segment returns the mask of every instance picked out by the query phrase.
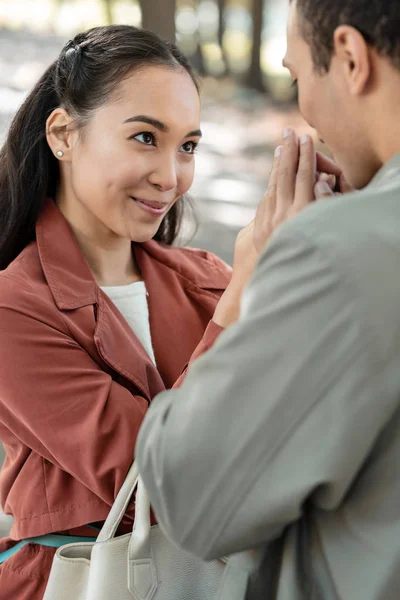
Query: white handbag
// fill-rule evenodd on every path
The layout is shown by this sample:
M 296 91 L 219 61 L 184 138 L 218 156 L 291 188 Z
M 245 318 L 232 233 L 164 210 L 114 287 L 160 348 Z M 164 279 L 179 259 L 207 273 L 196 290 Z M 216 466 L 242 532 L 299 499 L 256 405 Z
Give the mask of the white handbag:
M 245 596 L 249 571 L 248 567 L 241 560 L 235 565 L 236 558 L 206 562 L 179 549 L 168 540 L 157 525 L 151 527 L 149 499 L 134 462 L 96 541 L 72 543 L 59 548 L 55 554 L 49 580 L 43 600 L 242 600 Z M 131 534 L 115 537 L 117 530 L 137 486 L 137 491 L 133 529 Z

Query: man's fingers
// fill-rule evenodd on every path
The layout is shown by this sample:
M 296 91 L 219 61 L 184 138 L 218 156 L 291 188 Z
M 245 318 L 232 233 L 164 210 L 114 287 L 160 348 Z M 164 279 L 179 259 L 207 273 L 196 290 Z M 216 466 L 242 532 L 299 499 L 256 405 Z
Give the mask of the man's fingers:
M 305 134 L 300 140 L 300 155 L 296 181 L 294 204 L 294 209 L 300 209 L 310 203 L 314 198 L 313 190 L 315 182 L 316 172 L 316 160 L 314 143 L 311 137 Z
M 318 200 L 322 198 L 328 198 L 333 197 L 336 195 L 335 194 L 329 185 L 328 182 L 324 181 L 321 181 L 317 182 L 314 188 L 314 194 L 316 199 Z
M 317 170 L 325 173 L 334 175 L 339 178 L 342 173 L 342 171 L 338 165 L 331 159 L 317 151 Z
M 295 192 L 296 178 L 299 156 L 299 148 L 298 139 L 293 130 L 289 129 L 284 129 L 284 141 L 279 163 L 279 169 L 277 187 L 277 194 L 276 213 L 278 217 L 286 213 L 287 209 L 293 202 Z

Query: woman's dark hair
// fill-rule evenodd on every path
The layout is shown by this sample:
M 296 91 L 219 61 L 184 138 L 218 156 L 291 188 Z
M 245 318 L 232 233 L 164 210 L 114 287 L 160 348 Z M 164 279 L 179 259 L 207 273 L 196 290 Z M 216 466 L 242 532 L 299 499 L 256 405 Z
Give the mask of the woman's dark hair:
M 153 33 L 130 26 L 118 26 L 98 27 L 79 34 L 63 48 L 58 59 L 48 68 L 24 102 L 13 119 L 4 145 L 0 152 L 0 269 L 4 269 L 35 237 L 35 226 L 46 197 L 55 197 L 59 176 L 58 162 L 49 148 L 46 138 L 46 120 L 56 107 L 63 106 L 76 120 L 76 126 L 81 127 L 89 120 L 93 111 L 109 100 L 119 83 L 132 72 L 144 66 L 165 66 L 175 69 L 184 69 L 189 73 L 198 90 L 198 84 L 189 62 L 174 44 L 164 41 Z M 179 232 L 183 214 L 183 200 L 179 199 L 162 222 L 154 239 L 171 245 Z
M 400 13 L 398 0 L 297 0 L 296 6 L 300 19 L 301 31 L 305 39 L 310 44 L 314 64 L 317 70 L 323 73 L 329 71 L 332 55 L 334 50 L 333 41 L 334 31 L 341 25 L 349 25 L 358 30 L 364 37 L 367 43 L 374 47 L 379 54 L 388 58 L 394 66 L 400 69 Z

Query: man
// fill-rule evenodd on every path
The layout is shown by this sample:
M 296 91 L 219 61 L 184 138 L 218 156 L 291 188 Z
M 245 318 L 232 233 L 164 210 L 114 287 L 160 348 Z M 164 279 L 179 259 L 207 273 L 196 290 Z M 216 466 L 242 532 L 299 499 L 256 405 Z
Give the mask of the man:
M 300 110 L 329 146 L 350 185 L 363 190 L 315 203 L 276 229 L 261 256 L 253 278 L 243 295 L 240 319 L 226 329 L 212 349 L 193 364 L 181 388 L 165 392 L 151 405 L 138 440 L 137 460 L 152 503 L 163 528 L 181 547 L 207 559 L 261 546 L 264 558 L 258 575 L 249 586 L 248 597 L 269 600 L 392 600 L 400 598 L 400 87 L 400 14 L 398 0 L 291 0 L 288 30 L 288 50 L 284 61 L 298 85 Z M 274 224 L 291 214 L 296 203 L 306 205 L 310 202 L 314 164 L 297 169 L 297 143 L 293 132 L 286 132 L 280 163 L 257 218 L 257 227 L 265 232 L 269 214 L 275 211 Z

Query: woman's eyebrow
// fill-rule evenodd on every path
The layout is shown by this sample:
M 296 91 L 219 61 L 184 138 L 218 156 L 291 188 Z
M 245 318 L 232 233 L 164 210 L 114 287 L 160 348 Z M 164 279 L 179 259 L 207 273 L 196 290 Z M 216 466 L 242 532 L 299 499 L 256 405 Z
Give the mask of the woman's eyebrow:
M 185 138 L 192 137 L 202 137 L 202 132 L 199 128 L 198 130 L 194 130 L 186 134 Z
M 123 124 L 127 123 L 136 122 L 140 122 L 148 124 L 155 127 L 155 128 L 164 133 L 169 133 L 169 128 L 165 124 L 155 118 L 144 115 L 138 115 L 129 118 L 124 121 Z M 196 136 L 197 137 L 201 137 L 203 133 L 199 130 L 194 130 L 186 134 L 185 138 Z

